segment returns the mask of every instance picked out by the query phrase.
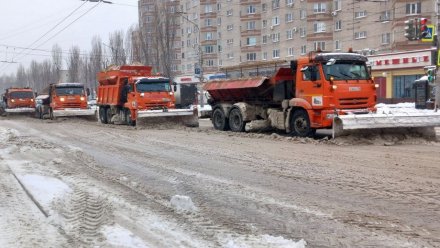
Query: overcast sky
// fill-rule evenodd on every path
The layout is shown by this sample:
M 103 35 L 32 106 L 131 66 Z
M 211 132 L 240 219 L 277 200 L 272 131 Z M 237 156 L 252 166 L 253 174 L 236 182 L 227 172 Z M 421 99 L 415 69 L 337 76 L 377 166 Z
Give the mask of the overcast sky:
M 67 51 L 74 45 L 80 46 L 81 53 L 90 51 L 92 38 L 96 35 L 100 36 L 104 43 L 108 43 L 108 39 L 109 33 L 118 30 L 126 31 L 130 26 L 138 23 L 138 17 L 137 0 L 110 0 L 115 4 L 100 3 L 97 7 L 93 8 L 98 3 L 90 2 L 84 2 L 80 0 L 0 0 L 0 61 L 13 61 L 18 63 L 12 64 L 0 62 L 0 75 L 12 73 L 15 73 L 20 62 L 27 68 L 30 61 L 33 60 L 41 61 L 48 58 L 51 58 L 50 51 L 53 45 L 57 43 L 62 47 L 63 51 Z M 41 49 L 46 51 L 22 51 L 22 48 L 28 48 L 28 47 Z M 64 21 L 63 20 L 77 8 L 80 8 Z M 55 29 L 48 33 L 47 32 L 55 27 L 60 21 L 61 23 Z M 57 35 L 55 34 L 65 28 L 67 28 Z M 65 59 L 67 55 L 63 55 Z

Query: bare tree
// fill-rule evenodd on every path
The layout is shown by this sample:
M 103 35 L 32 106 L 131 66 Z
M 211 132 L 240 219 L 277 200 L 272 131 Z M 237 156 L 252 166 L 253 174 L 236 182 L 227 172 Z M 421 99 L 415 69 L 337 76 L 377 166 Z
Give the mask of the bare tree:
M 95 36 L 92 40 L 92 49 L 89 55 L 90 61 L 90 69 L 91 73 L 93 76 L 93 87 L 95 88 L 97 87 L 96 78 L 97 73 L 100 71 L 105 67 L 104 62 L 103 54 L 102 41 L 100 37 L 99 36 Z
M 116 31 L 112 33 L 111 33 L 109 37 L 109 46 L 111 50 L 111 59 L 112 59 L 111 63 L 117 65 L 121 65 L 126 64 L 126 54 L 124 46 L 124 42 L 123 33 L 122 31 Z
M 16 85 L 19 86 L 29 86 L 28 78 L 27 76 L 25 67 L 21 64 L 20 64 L 17 70 L 16 77 Z
M 80 68 L 80 51 L 79 47 L 73 45 L 69 51 L 69 57 L 67 63 L 68 70 L 69 74 L 68 80 L 71 82 L 79 82 L 80 76 L 79 72 Z
M 52 55 L 53 71 L 53 77 L 50 79 L 52 84 L 60 81 L 62 65 L 62 51 L 61 47 L 57 44 L 54 44 L 52 48 Z

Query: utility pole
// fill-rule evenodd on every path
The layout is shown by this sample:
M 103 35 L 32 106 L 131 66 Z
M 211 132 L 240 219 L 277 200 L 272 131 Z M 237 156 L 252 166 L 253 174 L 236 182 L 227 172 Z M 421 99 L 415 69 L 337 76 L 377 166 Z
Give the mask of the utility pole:
M 180 12 L 176 12 L 176 13 L 181 15 L 185 20 L 194 25 L 195 29 L 197 29 L 198 37 L 197 51 L 198 59 L 199 78 L 201 87 L 200 92 L 201 92 L 200 97 L 200 106 L 204 108 L 204 97 L 203 86 L 204 82 L 203 57 L 203 50 L 201 44 L 201 31 L 198 24 L 193 21 L 191 21 L 187 16 L 183 15 L 188 13 Z M 194 72 L 195 72 L 197 68 L 196 67 Z
M 440 76 L 436 75 L 435 80 L 435 86 L 436 84 L 435 91 L 435 111 L 437 112 L 440 106 L 440 82 L 439 77 Z M 436 15 L 437 19 L 436 22 L 436 32 L 437 34 L 440 27 L 440 22 L 439 18 L 440 10 L 439 11 L 440 5 L 440 0 L 436 0 L 436 4 L 435 8 L 437 12 Z M 436 33 L 434 36 L 435 47 L 437 56 L 437 61 L 435 61 L 435 65 L 439 64 L 438 63 L 438 57 L 440 56 L 439 51 L 439 37 Z M 439 70 L 436 70 L 436 74 L 437 74 Z

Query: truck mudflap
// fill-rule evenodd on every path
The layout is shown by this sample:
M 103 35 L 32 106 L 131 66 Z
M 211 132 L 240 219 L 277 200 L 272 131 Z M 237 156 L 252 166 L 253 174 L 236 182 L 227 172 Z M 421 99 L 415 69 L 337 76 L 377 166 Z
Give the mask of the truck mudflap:
M 367 134 L 372 133 L 381 133 L 385 134 L 392 133 L 412 134 L 417 133 L 428 138 L 430 137 L 435 139 L 435 127 L 440 127 L 440 112 L 432 112 L 420 114 L 419 113 L 391 114 L 355 114 L 341 115 L 334 117 L 333 122 L 333 133 L 332 131 L 333 138 L 356 133 L 363 133 Z
M 96 109 L 65 109 L 61 110 L 53 110 L 53 116 L 56 117 L 60 117 L 77 116 L 91 116 L 95 115 L 96 117 Z
M 8 108 L 4 110 L 7 113 L 31 113 L 35 112 L 35 108 L 28 108 L 30 107 L 26 108 L 25 107 L 21 108 Z
M 198 117 L 198 113 L 197 108 L 191 108 L 189 109 L 170 109 L 166 111 L 160 110 L 139 110 L 137 113 L 137 126 L 141 125 L 142 126 L 150 126 L 158 125 L 160 126 L 170 124 L 168 123 L 173 123 L 178 125 L 182 125 L 190 127 L 199 127 Z

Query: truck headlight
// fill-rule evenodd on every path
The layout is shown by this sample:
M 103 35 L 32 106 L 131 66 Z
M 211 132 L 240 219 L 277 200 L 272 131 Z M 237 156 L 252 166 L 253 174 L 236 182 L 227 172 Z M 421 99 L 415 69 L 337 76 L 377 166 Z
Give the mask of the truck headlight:
M 15 102 L 15 100 L 13 99 L 11 99 L 11 102 Z
M 34 99 L 31 99 L 31 102 L 34 102 Z
M 63 102 L 65 101 L 65 98 L 64 97 L 60 97 L 60 101 Z
M 81 96 L 83 97 L 80 97 L 80 100 L 83 101 L 85 100 L 85 97 Z

